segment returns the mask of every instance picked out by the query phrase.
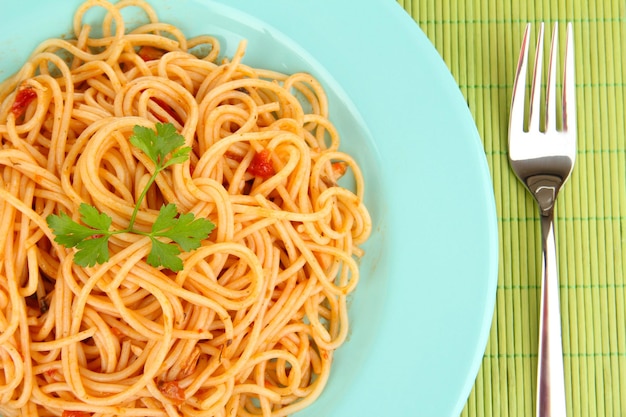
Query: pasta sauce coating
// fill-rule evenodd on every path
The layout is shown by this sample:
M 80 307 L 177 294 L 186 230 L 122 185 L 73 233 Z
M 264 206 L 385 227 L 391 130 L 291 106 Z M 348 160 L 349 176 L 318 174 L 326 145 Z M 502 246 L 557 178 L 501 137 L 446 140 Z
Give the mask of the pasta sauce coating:
M 230 59 L 220 59 L 220 45 L 213 36 L 186 38 L 178 28 L 160 21 L 148 4 L 140 0 L 111 3 L 93 0 L 81 4 L 74 18 L 74 40 L 52 39 L 43 42 L 20 71 L 0 85 L 0 218 L 3 232 L 0 236 L 0 409 L 2 416 L 72 416 L 101 415 L 132 416 L 285 416 L 304 408 L 318 398 L 329 377 L 334 351 L 345 342 L 348 330 L 347 298 L 359 281 L 358 261 L 371 230 L 371 219 L 363 203 L 364 181 L 358 164 L 340 149 L 340 137 L 330 120 L 327 99 L 319 82 L 308 73 L 285 74 L 244 65 L 245 41 Z M 181 254 L 185 267 L 177 273 L 145 263 L 149 242 L 142 235 L 120 234 L 110 238 L 110 261 L 91 267 L 80 267 L 73 262 L 74 251 L 57 244 L 45 218 L 64 211 L 77 220 L 80 203 L 90 204 L 113 219 L 112 228 L 126 228 L 136 200 L 154 167 L 128 142 L 134 126 L 154 127 L 159 121 L 173 124 L 192 150 L 190 159 L 159 174 L 137 213 L 136 227 L 148 230 L 161 206 L 174 202 L 179 209 L 211 220 L 217 227 L 196 251 Z M 128 31 L 119 10 L 129 5 L 142 7 L 149 23 Z M 82 17 L 94 7 L 106 9 L 101 38 L 94 38 Z M 336 184 L 347 169 L 356 180 L 352 190 Z M 193 55 L 200 45 L 209 52 L 205 57 Z

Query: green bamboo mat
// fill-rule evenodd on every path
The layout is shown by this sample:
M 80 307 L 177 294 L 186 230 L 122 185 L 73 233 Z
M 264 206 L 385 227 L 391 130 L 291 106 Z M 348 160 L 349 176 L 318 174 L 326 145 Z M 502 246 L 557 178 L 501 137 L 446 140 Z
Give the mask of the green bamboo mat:
M 554 2 L 485 0 L 398 0 L 431 40 L 449 67 L 467 101 L 481 135 L 494 186 L 500 238 L 499 274 L 495 312 L 490 335 L 479 373 L 462 415 L 483 417 L 534 416 L 535 403 L 540 277 L 540 235 L 537 208 L 509 168 L 507 156 L 507 126 L 513 79 L 522 35 L 526 22 L 547 22 L 546 35 L 549 42 L 553 21 L 561 22 L 560 33 L 564 40 L 565 22 L 572 21 L 575 35 L 578 147 L 577 162 L 573 175 L 559 196 L 556 219 L 568 416 L 626 416 L 626 163 L 626 142 L 624 112 L 626 57 L 626 0 L 559 0 Z

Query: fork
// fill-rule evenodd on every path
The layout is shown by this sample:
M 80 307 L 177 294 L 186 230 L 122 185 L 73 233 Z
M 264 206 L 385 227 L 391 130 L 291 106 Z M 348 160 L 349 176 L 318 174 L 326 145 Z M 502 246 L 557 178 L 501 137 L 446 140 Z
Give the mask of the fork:
M 535 63 L 532 78 L 530 103 L 528 113 L 528 129 L 524 128 L 526 77 L 528 62 L 528 46 L 531 24 L 525 27 L 513 90 L 509 123 L 509 161 L 514 172 L 535 199 L 540 209 L 542 240 L 542 277 L 539 334 L 536 417 L 566 417 L 566 404 L 559 296 L 558 273 L 554 224 L 554 207 L 559 191 L 570 175 L 574 167 L 576 152 L 576 115 L 572 23 L 567 24 L 567 33 L 562 94 L 562 125 L 559 131 L 556 122 L 556 74 L 558 23 L 554 23 L 550 53 L 550 59 L 546 83 L 544 128 L 540 129 L 542 63 L 543 59 L 544 23 L 540 24 L 535 55 Z

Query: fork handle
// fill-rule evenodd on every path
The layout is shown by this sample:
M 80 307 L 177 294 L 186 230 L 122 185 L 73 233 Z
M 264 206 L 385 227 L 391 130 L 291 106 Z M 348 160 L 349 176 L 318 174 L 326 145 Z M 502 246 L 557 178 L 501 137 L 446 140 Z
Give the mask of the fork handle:
M 541 218 L 542 240 L 542 281 L 539 334 L 537 397 L 537 417 L 566 417 L 566 404 L 563 357 L 559 295 L 558 272 L 556 254 L 556 246 L 554 228 L 554 216 L 552 207 L 546 212 L 542 212 Z

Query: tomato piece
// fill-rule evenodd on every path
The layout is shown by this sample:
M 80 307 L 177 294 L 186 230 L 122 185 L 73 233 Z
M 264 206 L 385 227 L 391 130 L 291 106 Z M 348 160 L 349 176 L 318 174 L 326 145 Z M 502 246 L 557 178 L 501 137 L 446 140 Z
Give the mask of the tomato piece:
M 271 152 L 267 149 L 263 149 L 263 150 L 255 154 L 250 164 L 246 171 L 255 176 L 265 179 L 269 178 L 275 174 L 274 168 L 271 162 Z
M 164 55 L 166 51 L 150 46 L 144 46 L 139 49 L 138 55 L 145 61 L 149 61 L 159 59 Z
M 161 393 L 166 397 L 172 401 L 175 405 L 179 405 L 183 403 L 185 399 L 185 393 L 183 389 L 179 386 L 178 381 L 160 381 L 157 385 Z
M 35 90 L 31 87 L 25 87 L 18 90 L 15 100 L 11 108 L 11 112 L 15 115 L 16 118 L 22 115 L 28 106 L 37 96 Z
M 60 381 L 62 376 L 60 372 L 56 369 L 54 368 L 53 368 L 46 370 L 44 373 L 47 377 L 55 381 Z
M 164 101 L 156 97 L 152 97 L 151 100 L 154 102 L 167 112 L 171 117 L 175 119 L 178 123 L 183 124 L 182 120 L 180 117 L 173 108 Z M 158 115 L 154 114 L 154 115 L 159 121 L 163 123 L 167 122 L 168 121 Z
M 82 411 L 68 410 L 64 410 L 62 413 L 62 417 L 88 417 L 92 414 Z
M 331 165 L 333 174 L 334 176 L 334 181 L 338 180 L 346 173 L 348 165 L 346 162 L 333 162 Z

